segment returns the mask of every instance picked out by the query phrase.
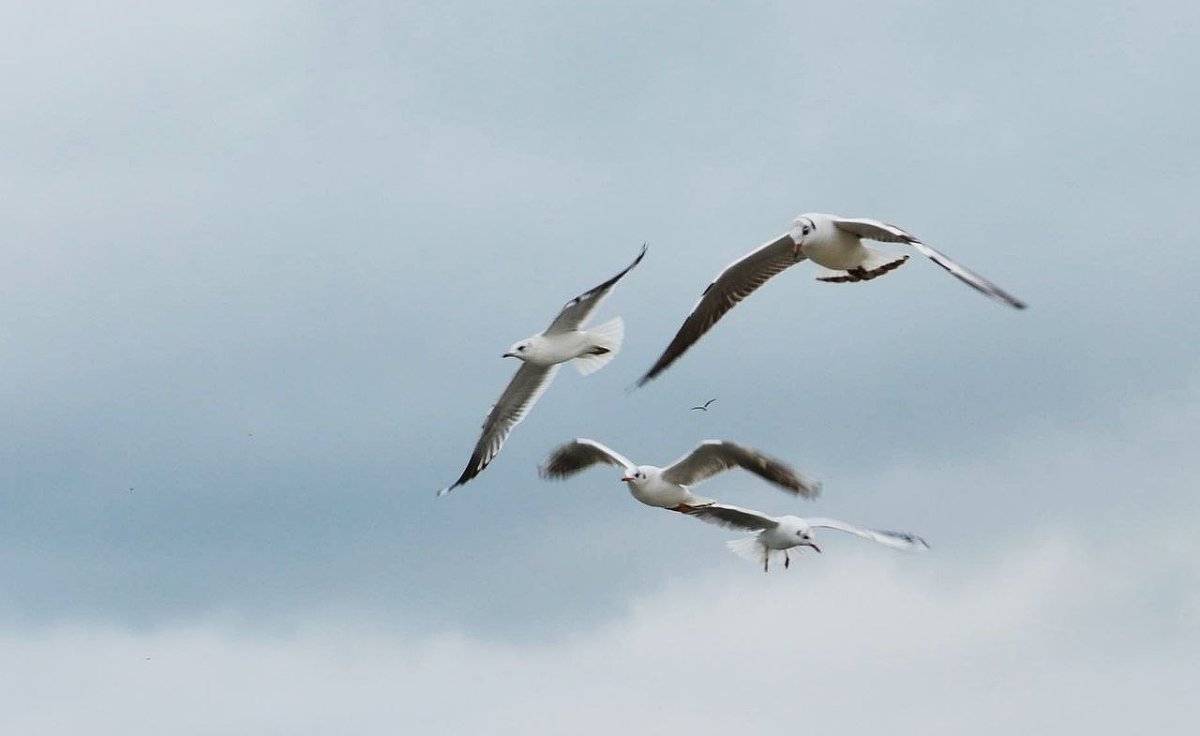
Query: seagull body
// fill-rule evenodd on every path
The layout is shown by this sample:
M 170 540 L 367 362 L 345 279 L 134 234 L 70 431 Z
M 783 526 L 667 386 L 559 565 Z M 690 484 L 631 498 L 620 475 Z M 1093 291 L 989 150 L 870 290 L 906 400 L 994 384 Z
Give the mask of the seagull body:
M 894 270 L 906 262 L 910 256 L 891 253 L 863 245 L 863 239 L 910 245 L 957 278 L 985 295 L 1018 309 L 1025 309 L 1025 304 L 988 280 L 955 262 L 900 228 L 880 221 L 863 218 L 848 218 L 822 213 L 809 213 L 796 218 L 788 231 L 727 266 L 706 288 L 671 342 L 657 361 L 636 385 L 643 385 L 664 371 L 706 333 L 726 313 L 777 274 L 806 259 L 811 260 L 820 267 L 816 279 L 831 283 L 843 283 L 871 280 Z
M 712 504 L 687 512 L 692 516 L 704 521 L 722 526 L 759 532 L 757 534 L 728 542 L 727 546 L 736 554 L 752 561 L 762 563 L 764 572 L 768 571 L 771 557 L 777 552 L 783 552 L 785 569 L 790 565 L 788 550 L 797 547 L 810 547 L 819 553 L 820 549 L 813 539 L 813 528 L 831 528 L 852 534 L 895 549 L 917 551 L 929 548 L 922 537 L 904 532 L 865 529 L 834 519 L 819 517 L 803 518 L 791 515 L 773 517 L 756 511 L 723 504 Z
M 611 352 L 612 336 L 603 328 L 621 319 L 618 318 L 593 330 L 576 329 L 552 334 L 542 333 L 532 336 L 513 345 L 502 357 L 515 357 L 530 365 L 548 367 L 571 360 L 588 356 L 604 356 Z M 587 365 L 581 363 L 576 365 L 582 373 Z
M 621 454 L 594 440 L 579 438 L 555 448 L 539 470 L 543 478 L 562 479 L 598 463 L 621 467 L 624 471 L 621 481 L 626 483 L 631 494 L 643 504 L 687 513 L 714 504 L 714 500 L 693 494 L 690 487 L 727 469 L 738 467 L 749 471 L 793 494 L 813 498 L 819 494 L 820 485 L 807 480 L 790 466 L 751 448 L 728 441 L 710 440 L 704 442 L 669 466 L 637 465 Z
M 627 273 L 639 264 L 647 251 L 645 245 L 632 263 L 615 276 L 569 301 L 552 322 L 543 332 L 513 344 L 502 356 L 519 358 L 522 364 L 485 418 L 481 434 L 465 469 L 454 483 L 438 492 L 439 497 L 479 475 L 499 452 L 511 430 L 521 422 L 552 381 L 562 363 L 571 360 L 582 375 L 587 375 L 603 367 L 615 357 L 623 341 L 624 324 L 620 316 L 592 329 L 584 329 L 583 324 L 597 308 L 602 300 Z

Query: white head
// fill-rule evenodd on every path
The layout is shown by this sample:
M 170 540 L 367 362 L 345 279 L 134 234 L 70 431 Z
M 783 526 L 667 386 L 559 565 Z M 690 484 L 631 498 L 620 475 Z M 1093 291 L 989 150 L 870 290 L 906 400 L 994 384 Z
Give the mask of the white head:
M 811 215 L 801 215 L 793 221 L 789 234 L 794 243 L 797 247 L 802 247 L 808 239 L 814 235 L 816 230 L 816 224 Z
M 811 526 L 801 518 L 792 516 L 781 518 L 779 531 L 783 533 L 786 538 L 793 542 L 793 546 L 809 546 L 819 553 L 822 551 L 813 539 Z
M 535 338 L 527 338 L 514 344 L 504 353 L 502 357 L 515 357 L 527 362 L 536 355 L 538 346 Z
M 650 479 L 652 472 L 657 469 L 648 466 L 638 466 L 632 470 L 627 470 L 622 477 L 620 481 L 632 484 L 635 486 L 640 486 L 645 483 Z

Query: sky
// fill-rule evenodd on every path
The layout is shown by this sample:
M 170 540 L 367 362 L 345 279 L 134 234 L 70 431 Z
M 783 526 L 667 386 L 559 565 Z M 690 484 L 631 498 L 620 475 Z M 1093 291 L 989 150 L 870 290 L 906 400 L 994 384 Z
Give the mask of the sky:
M 1190 684 L 1200 679 L 1200 500 L 1200 347 L 1191 214 L 1200 202 L 1199 106 L 1188 90 L 1200 65 L 1199 10 L 1184 2 L 953 3 L 443 3 L 213 2 L 191 7 L 122 2 L 1 4 L 0 208 L 6 264 L 0 276 L 0 732 L 26 734 L 194 734 L 721 733 L 750 728 L 910 734 L 1175 731 L 1192 716 Z M 818 501 L 791 499 L 744 472 L 712 478 L 700 493 L 773 514 L 820 515 L 921 534 L 932 549 L 910 556 L 832 532 L 818 537 L 824 551 L 766 575 L 723 547 L 736 534 L 635 503 L 610 467 L 549 483 L 535 469 L 553 447 L 573 437 L 594 437 L 642 463 L 665 464 L 709 437 L 740 441 L 787 460 L 825 485 Z M 917 254 L 897 272 L 865 284 L 820 284 L 810 263 L 783 272 L 735 309 L 662 377 L 632 392 L 708 283 L 727 263 L 781 233 L 804 211 L 879 218 L 901 226 L 1030 303 L 1021 313 L 981 297 Z M 627 266 L 644 242 L 649 252 L 594 316 L 626 319 L 626 342 L 611 365 L 586 378 L 566 368 L 483 475 L 441 499 L 434 494 L 461 473 L 487 411 L 517 366 L 500 353 L 547 325 L 564 302 Z

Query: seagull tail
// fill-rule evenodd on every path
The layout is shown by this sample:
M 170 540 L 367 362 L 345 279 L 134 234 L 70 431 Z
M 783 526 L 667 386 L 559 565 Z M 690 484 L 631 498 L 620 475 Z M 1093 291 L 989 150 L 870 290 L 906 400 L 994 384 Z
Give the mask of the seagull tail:
M 864 246 L 868 254 L 857 268 L 846 270 L 837 270 L 822 267 L 815 279 L 821 281 L 835 283 L 855 282 L 869 280 L 885 274 L 901 266 L 908 260 L 910 256 L 891 253 Z
M 588 331 L 588 337 L 594 345 L 593 352 L 577 357 L 572 361 L 581 375 L 588 375 L 607 365 L 616 355 L 622 346 L 624 335 L 624 323 L 622 317 L 616 317 Z
M 735 554 L 757 564 L 764 564 L 770 554 L 770 550 L 760 542 L 757 534 L 753 534 L 729 541 L 725 545 Z

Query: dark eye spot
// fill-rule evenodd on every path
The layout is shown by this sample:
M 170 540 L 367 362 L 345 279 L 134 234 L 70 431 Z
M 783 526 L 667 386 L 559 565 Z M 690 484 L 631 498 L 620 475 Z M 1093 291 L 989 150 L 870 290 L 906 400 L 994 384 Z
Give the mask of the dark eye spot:
M 525 344 L 520 346 L 518 346 L 517 350 L 520 352 L 525 350 L 526 348 Z

